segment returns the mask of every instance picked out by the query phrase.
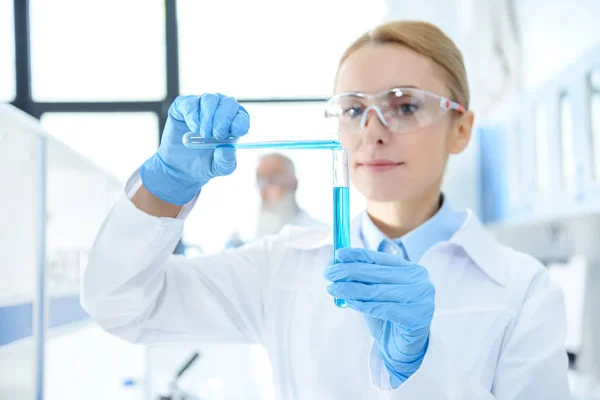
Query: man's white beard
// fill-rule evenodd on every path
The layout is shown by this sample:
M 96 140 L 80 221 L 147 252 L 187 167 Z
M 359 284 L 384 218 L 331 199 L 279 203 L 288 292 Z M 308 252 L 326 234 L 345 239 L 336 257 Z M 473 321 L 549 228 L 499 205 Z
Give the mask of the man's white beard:
M 298 208 L 296 204 L 294 194 L 290 193 L 285 195 L 280 202 L 276 204 L 262 205 L 259 210 L 256 235 L 257 238 L 268 235 L 278 233 L 285 225 L 293 223 L 298 211 Z

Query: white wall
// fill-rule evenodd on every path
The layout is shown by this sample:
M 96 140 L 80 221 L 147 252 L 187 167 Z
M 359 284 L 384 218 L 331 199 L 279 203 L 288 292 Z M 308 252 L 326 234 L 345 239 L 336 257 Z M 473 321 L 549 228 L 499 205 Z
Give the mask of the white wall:
M 458 39 L 460 24 L 460 10 L 455 1 L 431 0 L 418 1 L 404 0 L 387 0 L 387 11 L 384 20 L 386 21 L 398 19 L 413 20 L 426 20 L 438 26 L 454 39 Z
M 522 40 L 523 68 L 523 79 L 525 88 L 530 89 L 536 87 L 558 72 L 575 59 L 594 47 L 600 45 L 600 28 L 598 24 L 600 17 L 600 3 L 596 0 L 579 0 L 571 2 L 556 0 L 522 0 L 515 2 L 518 6 L 520 33 Z

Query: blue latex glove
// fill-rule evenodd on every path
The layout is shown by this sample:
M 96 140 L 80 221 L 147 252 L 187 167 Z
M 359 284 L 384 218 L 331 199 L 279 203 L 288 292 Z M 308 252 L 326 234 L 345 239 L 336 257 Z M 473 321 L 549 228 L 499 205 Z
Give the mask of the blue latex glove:
M 198 133 L 205 138 L 224 139 L 230 137 L 241 137 L 249 131 L 249 116 L 245 109 L 234 99 L 220 94 L 204 94 L 200 96 L 183 96 L 176 98 L 170 107 L 160 146 L 156 154 L 144 163 L 140 171 L 142 181 L 145 188 L 161 200 L 178 205 L 184 205 L 193 199 L 210 179 L 231 174 L 236 168 L 235 150 L 231 148 L 218 148 L 214 150 L 206 150 L 187 148 L 182 142 L 183 135 L 188 132 Z
M 337 263 L 327 268 L 324 274 L 325 278 L 333 282 L 328 287 L 328 291 L 332 296 L 344 299 L 351 308 L 363 313 L 370 332 L 374 339 L 384 363 L 390 374 L 390 384 L 394 389 L 399 386 L 418 370 L 428 348 L 430 326 L 434 312 L 435 289 L 425 268 L 419 265 L 413 264 L 397 256 L 356 248 L 344 248 L 338 250 L 336 254 Z

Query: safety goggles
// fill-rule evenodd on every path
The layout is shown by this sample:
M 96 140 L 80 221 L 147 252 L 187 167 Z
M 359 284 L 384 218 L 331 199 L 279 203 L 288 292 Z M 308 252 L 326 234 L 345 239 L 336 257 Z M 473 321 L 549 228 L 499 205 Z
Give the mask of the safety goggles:
M 339 128 L 341 132 L 360 133 L 365 126 L 372 111 L 376 114 L 384 126 L 393 132 L 403 132 L 412 130 L 432 124 L 439 120 L 447 111 L 454 110 L 462 114 L 466 110 L 461 104 L 427 91 L 414 88 L 393 88 L 373 95 L 357 92 L 351 92 L 339 94 L 331 98 L 326 104 L 325 113 L 325 118 L 337 118 L 339 122 Z

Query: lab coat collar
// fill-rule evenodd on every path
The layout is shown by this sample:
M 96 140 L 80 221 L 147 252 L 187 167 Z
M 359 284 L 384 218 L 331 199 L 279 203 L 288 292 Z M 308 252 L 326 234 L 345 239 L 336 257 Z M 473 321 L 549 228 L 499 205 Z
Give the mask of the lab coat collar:
M 448 243 L 463 249 L 472 261 L 476 265 L 489 277 L 498 284 L 502 286 L 506 285 L 507 275 L 506 257 L 502 257 L 504 250 L 503 246 L 494 239 L 474 214 L 472 210 L 468 209 L 464 211 L 466 214 L 465 221 L 461 227 L 450 239 Z
M 501 286 L 506 285 L 506 273 L 505 258 L 498 255 L 502 250 L 502 246 L 494 240 L 471 210 L 467 209 L 463 224 L 453 236 L 446 242 L 441 242 L 431 248 L 444 245 L 455 246 L 462 249 L 475 265 L 481 269 L 488 277 Z M 290 242 L 291 248 L 304 249 L 313 249 L 325 246 L 331 246 L 333 242 L 333 236 L 331 229 L 315 228 L 297 230 L 297 234 L 292 235 Z M 361 221 L 363 217 L 362 213 L 351 222 L 351 246 L 359 248 L 365 247 L 361 235 Z

